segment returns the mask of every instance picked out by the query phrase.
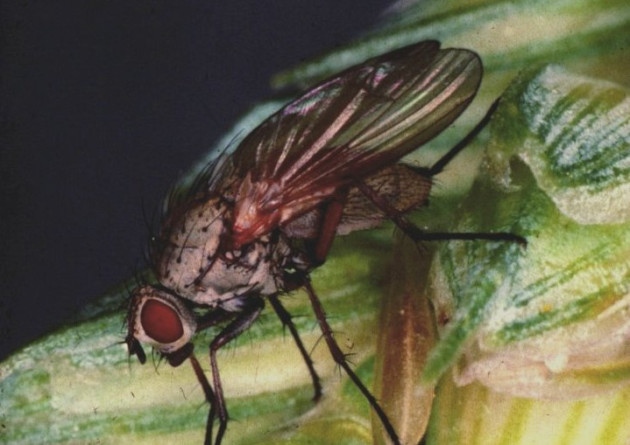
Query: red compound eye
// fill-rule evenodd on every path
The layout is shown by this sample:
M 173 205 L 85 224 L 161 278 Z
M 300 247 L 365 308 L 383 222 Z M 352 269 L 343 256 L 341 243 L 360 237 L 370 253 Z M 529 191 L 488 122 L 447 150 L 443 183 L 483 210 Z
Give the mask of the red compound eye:
M 160 343 L 171 343 L 181 338 L 183 334 L 183 326 L 180 318 L 178 314 L 172 307 L 154 299 L 150 299 L 142 306 L 141 323 L 144 330 L 149 337 Z

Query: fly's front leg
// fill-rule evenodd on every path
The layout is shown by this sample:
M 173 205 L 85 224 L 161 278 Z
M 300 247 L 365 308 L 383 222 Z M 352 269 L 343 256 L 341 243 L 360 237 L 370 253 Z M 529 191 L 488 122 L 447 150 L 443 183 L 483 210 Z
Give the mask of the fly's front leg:
M 197 379 L 201 386 L 206 400 L 210 406 L 208 413 L 204 443 L 207 445 L 212 445 L 212 433 L 213 425 L 217 410 L 218 400 L 200 364 L 193 351 L 194 347 L 191 342 L 181 349 L 172 353 L 165 355 L 168 361 L 172 366 L 177 367 L 187 358 L 189 359 Z M 197 318 L 197 332 L 207 329 L 219 323 L 225 322 L 235 317 L 235 313 L 229 312 L 219 308 Z
M 205 395 L 205 397 L 210 406 L 207 421 L 204 443 L 208 445 L 212 443 L 212 427 L 216 413 L 216 402 L 217 400 L 211 387 L 203 371 L 199 362 L 193 353 L 189 358 L 194 371 L 198 380 L 201 385 Z
M 189 359 L 197 379 L 202 388 L 206 400 L 210 406 L 207 419 L 205 438 L 204 443 L 208 445 L 212 444 L 212 426 L 215 418 L 217 405 L 217 398 L 200 364 L 193 351 L 194 347 L 192 343 L 189 343 L 181 349 L 172 353 L 163 355 L 171 366 L 176 367 L 180 365 L 187 359 Z
M 252 296 L 244 301 L 245 305 L 243 309 L 213 340 L 210 345 L 210 358 L 215 395 L 216 414 L 219 420 L 219 426 L 214 445 L 220 445 L 223 436 L 227 427 L 228 418 L 228 414 L 223 392 L 217 359 L 217 351 L 223 346 L 249 328 L 258 317 L 264 307 L 264 303 L 263 299 L 257 296 Z M 211 438 L 212 420 L 209 416 L 208 421 L 205 445 L 212 445 Z

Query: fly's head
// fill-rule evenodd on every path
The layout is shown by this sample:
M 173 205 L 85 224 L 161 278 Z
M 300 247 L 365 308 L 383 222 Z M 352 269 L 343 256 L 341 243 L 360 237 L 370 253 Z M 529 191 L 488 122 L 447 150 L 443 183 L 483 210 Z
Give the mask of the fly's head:
M 193 347 L 191 340 L 197 328 L 196 318 L 193 312 L 186 306 L 182 300 L 165 291 L 152 286 L 148 285 L 135 289 L 132 294 L 127 317 L 128 331 L 125 341 L 128 347 L 129 355 L 136 355 L 142 364 L 147 360 L 143 349 L 142 344 L 151 346 L 168 360 L 171 365 L 177 366 L 191 354 Z

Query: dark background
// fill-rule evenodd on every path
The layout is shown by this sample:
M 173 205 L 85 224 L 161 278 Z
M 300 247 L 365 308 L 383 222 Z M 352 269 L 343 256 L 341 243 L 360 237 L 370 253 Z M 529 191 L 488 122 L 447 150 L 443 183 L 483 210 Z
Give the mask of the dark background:
M 208 149 L 231 124 L 255 102 L 272 96 L 268 78 L 274 73 L 347 42 L 374 25 L 389 1 L 385 0 L 180 1 L 84 1 L 3 1 L 0 9 L 0 358 L 61 323 L 87 302 L 95 298 L 142 267 L 148 231 L 143 212 L 152 213 L 172 182 Z

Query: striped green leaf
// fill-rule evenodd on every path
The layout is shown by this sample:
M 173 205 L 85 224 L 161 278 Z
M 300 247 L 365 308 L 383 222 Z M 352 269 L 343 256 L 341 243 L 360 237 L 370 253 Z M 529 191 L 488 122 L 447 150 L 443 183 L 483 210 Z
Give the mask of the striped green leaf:
M 630 381 L 630 358 L 624 345 L 630 328 L 627 312 L 630 301 L 630 218 L 627 212 L 628 157 L 630 152 L 629 92 L 618 86 L 574 75 L 555 67 L 547 67 L 523 76 L 506 94 L 495 124 L 488 158 L 459 219 L 459 230 L 509 230 L 527 237 L 529 243 L 526 249 L 515 245 L 478 242 L 451 242 L 441 247 L 439 259 L 434 265 L 436 304 L 442 318 L 450 320 L 442 329 L 442 336 L 425 371 L 425 377 L 433 381 L 463 354 L 456 376 L 461 384 L 478 380 L 493 388 L 524 396 L 581 396 L 615 388 Z

